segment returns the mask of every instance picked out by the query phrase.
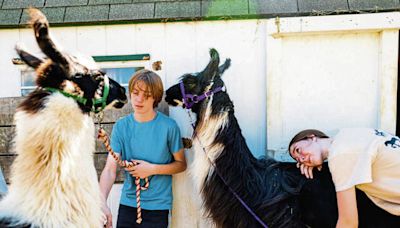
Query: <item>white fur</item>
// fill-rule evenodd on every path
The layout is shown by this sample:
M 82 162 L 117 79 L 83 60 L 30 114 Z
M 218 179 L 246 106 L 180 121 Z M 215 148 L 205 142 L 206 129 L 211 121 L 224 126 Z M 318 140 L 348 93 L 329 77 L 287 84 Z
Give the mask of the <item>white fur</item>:
M 100 194 L 96 172 L 93 161 L 94 143 L 94 125 L 91 117 L 82 113 L 75 101 L 60 94 L 55 93 L 49 96 L 44 109 L 35 114 L 31 114 L 20 110 L 15 114 L 16 133 L 15 142 L 15 150 L 18 155 L 13 164 L 11 174 L 11 184 L 9 188 L 9 192 L 0 203 L 0 217 L 13 217 L 44 228 L 51 227 L 101 227 Z
M 224 149 L 224 145 L 220 144 L 212 145 L 216 137 L 217 129 L 223 129 L 227 125 L 228 121 L 228 113 L 224 112 L 217 115 L 211 116 L 211 109 L 212 97 L 210 97 L 207 107 L 203 113 L 201 113 L 199 123 L 196 129 L 197 137 L 194 138 L 193 142 L 194 156 L 195 156 L 193 161 L 189 167 L 189 171 L 195 183 L 198 193 L 201 190 L 206 178 L 208 173 L 211 174 L 214 170 L 210 162 L 214 163 L 216 159 Z M 203 148 L 205 149 L 206 153 L 204 152 Z
M 92 57 L 90 56 L 83 55 L 82 53 L 77 52 L 70 55 L 74 62 L 75 63 L 79 63 L 79 65 L 81 65 L 87 68 L 88 69 L 92 70 L 99 69 L 98 66 Z

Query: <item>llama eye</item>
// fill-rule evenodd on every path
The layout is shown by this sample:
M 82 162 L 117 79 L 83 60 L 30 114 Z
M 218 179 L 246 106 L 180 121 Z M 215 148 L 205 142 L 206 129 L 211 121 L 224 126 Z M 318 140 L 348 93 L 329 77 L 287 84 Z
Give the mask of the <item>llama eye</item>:
M 94 77 L 95 80 L 98 81 L 103 80 L 104 79 L 103 75 L 99 74 L 95 74 Z

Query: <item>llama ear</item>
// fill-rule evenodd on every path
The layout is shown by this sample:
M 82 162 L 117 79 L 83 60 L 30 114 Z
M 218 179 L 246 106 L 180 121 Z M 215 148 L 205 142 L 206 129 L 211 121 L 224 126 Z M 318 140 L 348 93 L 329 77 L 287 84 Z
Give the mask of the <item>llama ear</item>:
M 32 8 L 28 11 L 31 18 L 30 22 L 33 27 L 36 40 L 40 48 L 53 62 L 61 64 L 65 69 L 69 70 L 69 64 L 68 57 L 63 54 L 57 47 L 53 41 L 50 37 L 49 32 L 49 24 L 44 14 L 40 11 Z
M 224 64 L 220 66 L 219 67 L 219 75 L 221 76 L 224 72 L 225 70 L 229 68 L 231 63 L 231 59 L 227 58 L 229 59 L 226 59 Z
M 219 67 L 218 69 L 219 61 L 219 55 L 216 49 L 212 48 L 210 50 L 210 57 L 211 57 L 210 61 L 207 66 L 202 72 L 204 82 L 205 81 L 212 81 L 214 78 L 219 72 Z
M 35 69 L 39 67 L 43 62 L 43 60 L 31 54 L 24 50 L 18 45 L 15 48 L 16 51 L 21 58 L 26 64 Z

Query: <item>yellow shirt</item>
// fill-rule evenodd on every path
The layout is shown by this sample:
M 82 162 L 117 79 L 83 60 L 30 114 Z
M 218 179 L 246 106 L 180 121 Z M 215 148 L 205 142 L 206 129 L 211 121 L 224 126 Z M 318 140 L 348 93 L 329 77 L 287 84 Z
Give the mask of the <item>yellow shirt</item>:
M 394 215 L 400 216 L 400 138 L 379 130 L 364 128 L 359 128 L 355 129 L 343 129 L 335 136 L 329 151 L 328 162 L 333 181 L 335 185 L 336 191 L 342 191 L 350 188 L 354 186 L 364 192 L 376 205 Z

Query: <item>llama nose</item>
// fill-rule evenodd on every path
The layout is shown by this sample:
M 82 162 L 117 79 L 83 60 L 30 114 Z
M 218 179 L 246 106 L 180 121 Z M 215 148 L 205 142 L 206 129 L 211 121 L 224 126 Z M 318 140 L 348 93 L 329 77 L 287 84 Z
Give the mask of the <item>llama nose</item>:
M 124 103 L 127 103 L 128 98 L 127 97 L 126 90 L 123 86 L 122 88 L 121 86 L 120 91 L 122 95 L 120 99 L 119 100 Z

